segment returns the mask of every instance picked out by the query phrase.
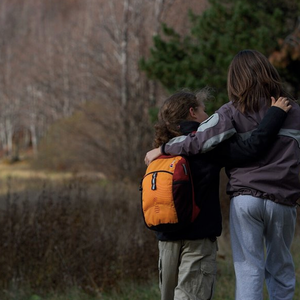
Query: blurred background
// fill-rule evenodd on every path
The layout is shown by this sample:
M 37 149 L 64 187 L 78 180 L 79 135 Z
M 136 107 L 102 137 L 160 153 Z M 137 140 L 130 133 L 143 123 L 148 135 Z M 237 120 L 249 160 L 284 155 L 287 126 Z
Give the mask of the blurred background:
M 109 0 L 0 0 L 0 210 L 0 254 L 0 287 L 1 299 L 42 299 L 52 293 L 64 293 L 75 287 L 77 292 L 67 299 L 82 299 L 88 295 L 104 299 L 106 290 L 121 292 L 120 282 L 149 282 L 156 276 L 157 245 L 153 234 L 145 228 L 140 211 L 139 182 L 145 170 L 144 155 L 152 146 L 154 125 L 160 104 L 172 92 L 185 88 L 195 91 L 207 86 L 212 88 L 214 99 L 206 106 L 210 114 L 227 102 L 226 83 L 228 66 L 235 54 L 242 49 L 255 49 L 266 55 L 279 72 L 287 89 L 296 100 L 300 98 L 300 0 L 264 0 L 257 2 L 249 0 Z M 221 197 L 224 219 L 224 241 L 220 240 L 220 259 L 229 263 L 219 272 L 220 280 L 234 281 L 230 264 L 229 234 L 227 226 L 229 201 L 225 193 L 226 179 L 222 172 Z M 144 295 L 131 295 L 128 299 L 159 299 L 155 281 Z M 233 288 L 229 292 L 219 289 L 220 299 L 232 299 Z

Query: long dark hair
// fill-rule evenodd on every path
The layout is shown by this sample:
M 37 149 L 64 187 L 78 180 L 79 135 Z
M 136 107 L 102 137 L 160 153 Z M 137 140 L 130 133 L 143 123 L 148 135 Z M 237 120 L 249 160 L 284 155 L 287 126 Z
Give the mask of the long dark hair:
M 263 54 L 255 50 L 243 50 L 236 55 L 232 61 L 229 67 L 227 85 L 229 100 L 233 102 L 233 105 L 243 112 L 248 111 L 259 111 L 261 100 L 264 99 L 266 105 L 271 106 L 271 96 L 275 97 L 276 99 L 281 96 L 289 97 L 291 100 L 291 96 L 283 89 L 280 76 L 275 68 Z

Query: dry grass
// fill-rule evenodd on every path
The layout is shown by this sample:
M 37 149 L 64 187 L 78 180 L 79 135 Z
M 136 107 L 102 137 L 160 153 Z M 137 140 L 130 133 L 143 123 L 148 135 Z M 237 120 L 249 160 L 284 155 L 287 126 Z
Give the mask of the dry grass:
M 19 166 L 17 170 L 7 170 L 8 173 L 2 173 L 5 183 L 0 188 L 0 254 L 0 287 L 2 291 L 1 299 L 11 291 L 28 288 L 36 292 L 45 293 L 52 291 L 62 291 L 75 286 L 89 293 L 96 294 L 114 285 L 118 281 L 124 279 L 148 279 L 156 272 L 157 248 L 154 236 L 144 226 L 140 211 L 140 197 L 137 184 L 132 185 L 116 182 L 110 186 L 106 181 L 88 177 L 69 176 L 47 177 L 31 173 Z
M 0 166 L 0 266 L 0 299 L 6 300 L 15 299 L 28 299 L 27 295 L 37 294 L 43 297 L 50 294 L 61 295 L 75 287 L 80 295 L 88 294 L 98 299 L 115 299 L 111 295 L 105 298 L 105 291 L 114 290 L 116 297 L 139 299 L 139 293 L 135 296 L 127 289 L 123 290 L 120 282 L 132 282 L 135 286 L 132 291 L 139 287 L 139 283 L 155 278 L 152 293 L 148 288 L 140 292 L 144 299 L 159 298 L 156 280 L 157 276 L 157 243 L 152 232 L 146 229 L 141 216 L 139 182 L 132 184 L 118 182 L 110 183 L 102 179 L 96 174 L 68 174 L 33 172 L 26 165 L 18 164 L 11 166 Z M 229 200 L 224 194 L 225 181 L 223 177 L 221 185 L 221 198 L 224 217 L 224 235 L 220 242 L 218 282 L 216 299 L 231 299 L 234 292 L 234 277 L 227 231 L 228 210 Z M 299 274 L 299 262 L 298 255 L 294 255 L 295 259 L 297 278 Z M 294 253 L 298 253 L 300 236 L 298 231 L 297 236 Z M 83 299 L 81 295 L 70 299 Z

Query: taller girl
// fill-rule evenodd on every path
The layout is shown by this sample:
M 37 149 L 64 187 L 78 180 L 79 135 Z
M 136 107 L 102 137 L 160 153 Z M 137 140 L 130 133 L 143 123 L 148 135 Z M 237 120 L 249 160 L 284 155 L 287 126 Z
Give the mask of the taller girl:
M 258 300 L 263 299 L 263 283 L 265 278 L 270 299 L 293 300 L 295 285 L 295 274 L 293 261 L 290 248 L 294 234 L 296 219 L 296 202 L 300 196 L 299 172 L 300 152 L 300 111 L 298 105 L 290 102 L 293 107 L 278 135 L 278 139 L 264 158 L 242 168 L 228 170 L 229 179 L 228 192 L 231 196 L 230 215 L 230 225 L 231 241 L 236 279 L 236 299 Z M 231 63 L 228 74 L 228 95 L 232 103 L 232 118 L 235 123 L 235 128 L 239 134 L 243 135 L 255 128 L 260 121 L 270 103 L 270 97 L 276 95 L 287 95 L 281 86 L 280 78 L 276 70 L 262 54 L 256 51 L 244 50 L 237 54 Z M 264 243 L 266 248 L 266 254 L 264 258 Z
M 290 101 L 292 107 L 285 121 L 271 150 L 264 156 L 252 163 L 247 163 L 243 167 L 226 169 L 229 180 L 227 191 L 231 198 L 230 211 L 230 229 L 233 258 L 236 277 L 236 300 L 263 300 L 263 284 L 265 278 L 270 298 L 274 300 L 293 300 L 295 285 L 295 274 L 293 260 L 290 252 L 290 248 L 294 234 L 296 219 L 296 202 L 300 197 L 300 184 L 299 180 L 300 160 L 300 108 L 295 102 Z M 196 133 L 185 137 L 178 137 L 171 140 L 162 147 L 148 152 L 145 159 L 146 163 L 156 157 L 161 151 L 170 154 L 183 154 L 190 155 L 211 150 L 219 143 L 237 133 L 243 140 L 255 129 L 262 119 L 271 103 L 271 96 L 276 98 L 287 95 L 281 84 L 281 80 L 276 70 L 262 54 L 253 50 L 243 50 L 236 55 L 230 65 L 228 75 L 228 93 L 230 102 L 224 105 L 206 121 L 200 124 Z

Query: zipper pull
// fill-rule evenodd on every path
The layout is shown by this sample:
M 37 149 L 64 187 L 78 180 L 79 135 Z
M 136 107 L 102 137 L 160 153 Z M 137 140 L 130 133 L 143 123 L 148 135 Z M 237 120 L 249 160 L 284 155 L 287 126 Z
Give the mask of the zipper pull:
M 151 186 L 151 190 L 156 190 L 156 184 L 157 172 L 154 172 L 152 175 Z

